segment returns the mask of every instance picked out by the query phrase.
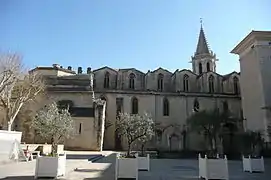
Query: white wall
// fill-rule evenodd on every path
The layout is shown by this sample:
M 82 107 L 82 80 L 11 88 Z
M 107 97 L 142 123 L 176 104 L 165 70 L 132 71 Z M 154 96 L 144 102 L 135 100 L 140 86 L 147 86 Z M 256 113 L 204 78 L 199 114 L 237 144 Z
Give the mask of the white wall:
M 8 131 L 0 130 L 0 163 L 6 161 L 10 160 L 9 159 L 10 154 L 12 150 L 14 141 L 17 140 L 20 144 L 21 140 L 22 132 Z

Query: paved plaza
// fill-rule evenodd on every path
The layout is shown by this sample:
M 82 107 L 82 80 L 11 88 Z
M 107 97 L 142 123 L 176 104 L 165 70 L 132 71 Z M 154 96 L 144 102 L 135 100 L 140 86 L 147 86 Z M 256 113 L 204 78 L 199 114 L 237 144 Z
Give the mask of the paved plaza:
M 198 179 L 198 160 L 174 159 L 151 159 L 151 170 L 148 172 L 139 172 L 139 180 L 189 180 Z M 115 154 L 108 153 L 108 156 L 94 163 L 90 163 L 85 159 L 68 159 L 67 162 L 66 177 L 60 179 L 71 180 L 114 180 L 114 175 L 115 167 L 114 169 Z M 24 162 L 0 165 L 0 179 L 7 180 L 29 180 L 34 179 L 35 161 L 30 162 Z M 253 173 L 253 174 L 242 172 L 242 161 L 229 161 L 229 172 L 231 180 L 271 180 L 271 159 L 267 159 L 265 162 L 266 173 Z

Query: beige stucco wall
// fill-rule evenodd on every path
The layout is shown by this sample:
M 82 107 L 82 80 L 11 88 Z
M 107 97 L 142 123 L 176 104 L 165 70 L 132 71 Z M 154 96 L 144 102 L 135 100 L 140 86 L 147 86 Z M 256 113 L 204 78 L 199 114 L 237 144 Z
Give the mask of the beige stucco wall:
M 75 125 L 75 134 L 71 139 L 67 139 L 65 142 L 65 148 L 69 149 L 78 150 L 97 150 L 97 133 L 95 130 L 94 123 L 95 119 L 92 117 L 74 117 Z M 79 131 L 80 123 L 81 125 L 81 134 Z
M 266 132 L 267 118 L 268 113 L 261 108 L 271 105 L 270 96 L 270 91 L 271 87 L 270 80 L 270 66 L 271 68 L 270 59 L 271 52 L 270 48 L 266 48 L 261 46 L 254 46 L 254 48 L 250 48 L 247 52 L 240 57 L 241 80 L 241 84 L 242 104 L 244 112 L 244 118 L 246 118 L 246 123 L 247 129 L 254 130 L 262 130 Z
M 176 124 L 180 126 L 177 130 L 173 130 L 169 128 L 162 136 L 162 141 L 158 146 L 167 150 L 169 147 L 168 137 L 173 133 L 180 134 L 183 129 L 183 125 L 186 125 L 186 121 L 189 116 L 192 115 L 193 111 L 194 100 L 197 99 L 199 102 L 201 110 L 206 109 L 212 109 L 216 107 L 223 108 L 223 102 L 226 101 L 228 102 L 230 111 L 236 115 L 236 116 L 240 116 L 241 106 L 239 98 L 217 97 L 201 97 L 195 94 L 195 95 L 190 97 L 184 96 L 180 96 L 165 94 L 161 95 L 157 93 L 158 94 L 138 93 L 115 93 L 96 93 L 97 97 L 102 95 L 106 97 L 107 103 L 107 108 L 106 119 L 112 122 L 116 122 L 116 98 L 123 97 L 123 108 L 122 112 L 131 113 L 131 99 L 135 96 L 138 100 L 139 114 L 146 112 L 150 113 L 156 123 L 161 124 L 158 126 L 165 127 L 172 124 Z M 115 126 L 110 126 L 105 133 L 105 149 L 114 149 L 115 144 Z M 187 138 L 189 139 L 187 146 L 188 145 L 190 149 L 201 150 L 204 146 L 203 139 L 199 138 L 197 134 L 191 135 Z M 169 116 L 163 116 L 163 100 L 166 96 L 169 101 L 170 112 Z M 151 141 L 153 142 L 148 146 L 152 147 L 156 147 L 156 141 Z M 124 149 L 126 145 L 124 142 Z

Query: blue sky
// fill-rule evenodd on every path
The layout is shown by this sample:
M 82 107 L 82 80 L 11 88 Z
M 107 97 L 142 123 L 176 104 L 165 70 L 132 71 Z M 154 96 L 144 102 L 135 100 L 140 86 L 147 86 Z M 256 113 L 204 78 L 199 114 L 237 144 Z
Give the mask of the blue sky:
M 127 68 L 134 67 L 144 72 L 160 67 L 165 68 L 173 72 L 177 69 L 191 68 L 190 59 L 195 51 L 200 28 L 200 18 L 203 18 L 203 25 L 210 48 L 215 52 L 220 60 L 217 65 L 217 72 L 224 74 L 239 69 L 238 57 L 229 53 L 237 43 L 241 40 L 252 30 L 271 30 L 270 15 L 271 0 L 259 0 L 255 1 L 247 0 L 161 0 L 83 0 L 79 1 L 73 0 L 49 0 L 43 1 L 31 0 L 0 0 L 0 51 L 12 51 L 23 55 L 25 65 L 31 68 L 38 66 L 50 66 L 55 62 L 65 67 L 70 66 L 76 68 L 82 65 L 84 72 L 89 65 L 93 69 L 108 65 L 113 68 Z

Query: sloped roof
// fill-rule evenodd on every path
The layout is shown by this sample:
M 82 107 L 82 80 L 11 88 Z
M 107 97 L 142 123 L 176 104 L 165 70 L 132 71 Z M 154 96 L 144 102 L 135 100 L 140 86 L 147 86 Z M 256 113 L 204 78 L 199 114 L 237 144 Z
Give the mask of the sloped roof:
M 201 27 L 199 37 L 197 47 L 195 54 L 195 55 L 210 54 L 210 53 L 207 41 L 205 35 L 202 25 Z

